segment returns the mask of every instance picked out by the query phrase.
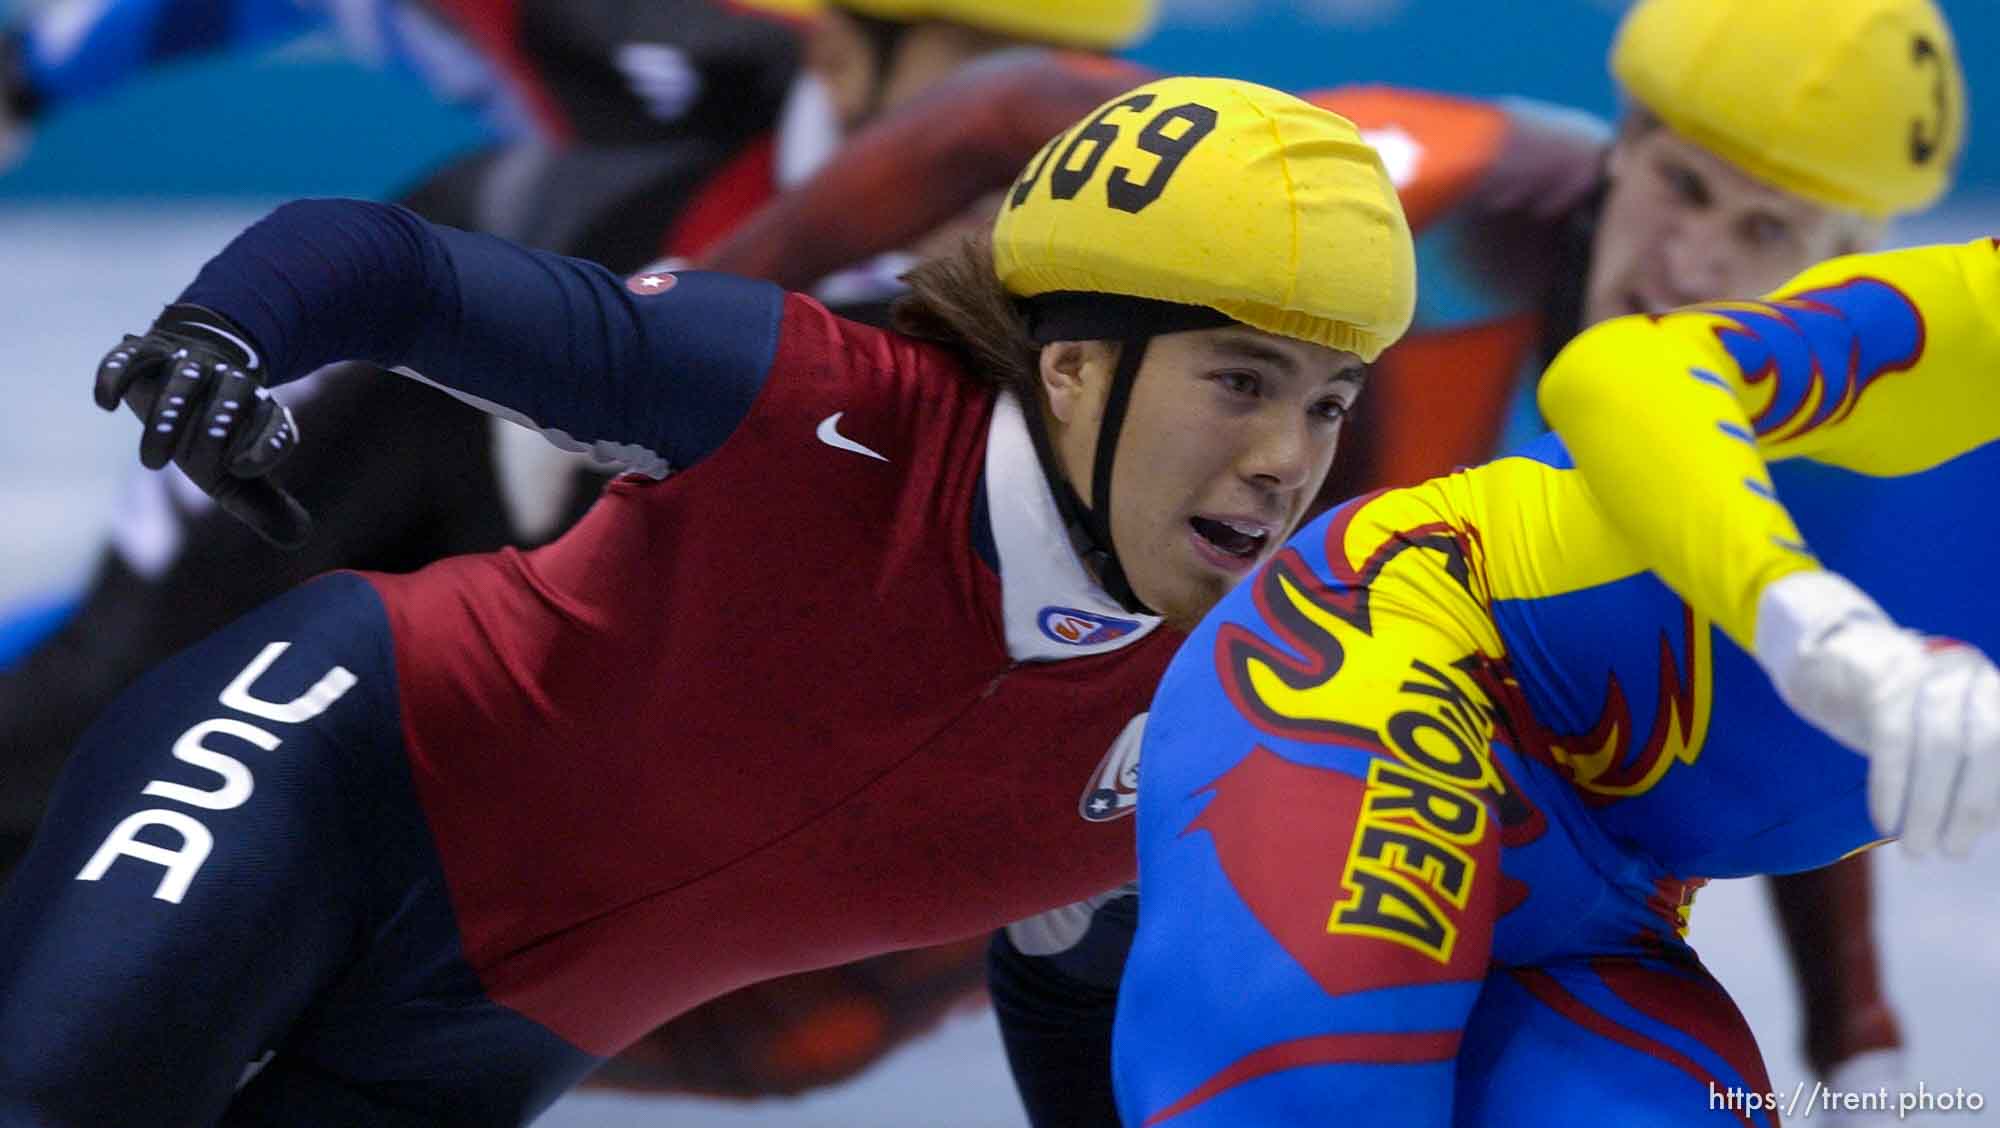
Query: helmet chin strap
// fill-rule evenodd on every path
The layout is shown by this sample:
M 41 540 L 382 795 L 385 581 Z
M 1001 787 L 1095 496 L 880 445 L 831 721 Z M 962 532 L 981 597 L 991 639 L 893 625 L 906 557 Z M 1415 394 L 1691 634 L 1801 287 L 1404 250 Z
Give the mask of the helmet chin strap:
M 1112 538 L 1111 512 L 1113 467 L 1132 390 L 1151 337 L 1135 336 L 1121 340 L 1119 355 L 1102 413 L 1093 459 L 1091 503 L 1082 515 L 1091 543 L 1104 546 L 1098 553 L 1101 559 L 1085 555 L 1108 593 L 1127 610 L 1138 614 L 1158 615 L 1133 591 Z M 1074 497 L 1075 491 L 1065 478 L 1065 489 Z
M 1093 458 L 1092 502 L 1086 505 L 1058 461 L 1039 405 L 1027 405 L 1031 437 L 1045 476 L 1084 562 L 1107 592 L 1128 613 L 1154 616 L 1158 614 L 1134 592 L 1116 550 L 1110 527 L 1111 481 L 1117 447 L 1133 383 L 1151 337 L 1141 336 L 1124 338 L 1102 415 Z

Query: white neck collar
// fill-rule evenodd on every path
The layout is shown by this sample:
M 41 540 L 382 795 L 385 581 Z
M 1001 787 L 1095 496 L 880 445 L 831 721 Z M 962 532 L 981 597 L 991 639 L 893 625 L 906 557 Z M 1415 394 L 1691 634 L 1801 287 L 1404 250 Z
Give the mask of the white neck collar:
M 1126 612 L 1095 580 L 1076 553 L 1052 491 L 1039 462 L 1021 404 L 1010 392 L 998 394 L 989 428 L 985 467 L 985 488 L 993 536 L 999 559 L 1007 648 L 1015 661 L 1051 661 L 1109 652 L 1133 644 L 1161 624 L 1160 617 Z

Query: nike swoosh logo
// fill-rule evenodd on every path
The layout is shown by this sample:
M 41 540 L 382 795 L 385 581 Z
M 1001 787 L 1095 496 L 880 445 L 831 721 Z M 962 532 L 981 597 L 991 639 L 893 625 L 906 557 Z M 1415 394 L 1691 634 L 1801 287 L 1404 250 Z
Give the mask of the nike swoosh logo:
M 886 462 L 891 461 L 881 454 L 840 434 L 837 428 L 844 412 L 837 412 L 820 422 L 816 429 L 816 437 L 823 443 L 831 447 Z

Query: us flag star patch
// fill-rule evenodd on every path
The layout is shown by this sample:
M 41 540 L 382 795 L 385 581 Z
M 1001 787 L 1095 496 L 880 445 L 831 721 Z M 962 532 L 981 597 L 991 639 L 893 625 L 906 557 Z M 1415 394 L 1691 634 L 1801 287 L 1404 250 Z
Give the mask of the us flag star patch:
M 633 275 L 627 279 L 625 285 L 630 292 L 644 296 L 662 294 L 672 289 L 678 282 L 677 276 L 671 272 L 661 271 L 649 271 Z

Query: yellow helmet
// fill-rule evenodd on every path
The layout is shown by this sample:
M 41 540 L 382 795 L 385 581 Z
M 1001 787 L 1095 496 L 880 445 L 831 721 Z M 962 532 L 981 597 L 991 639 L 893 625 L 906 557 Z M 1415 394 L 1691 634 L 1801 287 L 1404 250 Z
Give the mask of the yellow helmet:
M 1966 91 L 1948 24 L 1930 0 L 1640 0 L 1621 24 L 1611 55 L 1611 69 L 1630 96 L 1680 134 L 1772 185 L 1825 206 L 1879 218 L 1926 207 L 1947 189 L 1964 136 Z
M 1005 198 L 992 235 L 996 265 L 1004 288 L 1023 299 L 1063 293 L 1109 294 L 1210 309 L 1254 328 L 1355 353 L 1370 361 L 1407 329 L 1416 299 L 1413 243 L 1399 199 L 1379 157 L 1348 120 L 1280 91 L 1233 79 L 1176 77 L 1152 82 L 1106 104 L 1043 148 Z
M 1075 47 L 1108 50 L 1126 46 L 1140 38 L 1152 26 L 1156 5 L 1155 0 L 835 0 L 836 5 L 865 15 L 901 23 L 935 20 L 962 24 L 1013 37 Z

